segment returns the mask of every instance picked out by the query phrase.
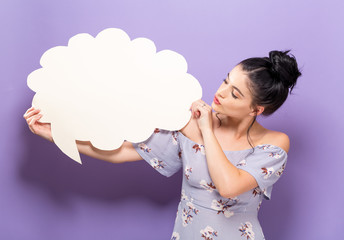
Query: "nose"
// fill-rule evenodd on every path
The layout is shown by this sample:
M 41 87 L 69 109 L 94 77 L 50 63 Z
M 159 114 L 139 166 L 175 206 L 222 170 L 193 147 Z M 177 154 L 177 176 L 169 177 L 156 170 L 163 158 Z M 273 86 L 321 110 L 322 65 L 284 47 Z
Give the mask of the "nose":
M 231 88 L 231 84 L 229 83 L 225 84 L 222 84 L 218 90 L 217 92 L 218 96 L 222 98 L 226 98 L 227 97 L 229 93 Z
M 217 91 L 216 95 L 219 97 L 217 98 L 221 97 L 219 98 L 224 98 L 226 95 L 227 89 L 229 88 L 223 87 L 225 88 L 221 88 Z

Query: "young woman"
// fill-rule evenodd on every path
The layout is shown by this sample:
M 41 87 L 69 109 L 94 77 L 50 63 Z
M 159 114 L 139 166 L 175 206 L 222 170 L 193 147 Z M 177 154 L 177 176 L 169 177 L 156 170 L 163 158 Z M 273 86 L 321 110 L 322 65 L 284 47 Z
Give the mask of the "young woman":
M 112 151 L 105 151 L 94 148 L 89 142 L 77 141 L 78 148 L 81 153 L 99 159 L 115 163 L 142 160 L 147 161 L 155 170 L 168 177 L 183 168 L 183 178 L 181 198 L 178 208 L 175 224 L 171 239 L 191 240 L 196 239 L 231 239 L 260 240 L 265 238 L 257 217 L 263 199 L 270 199 L 273 184 L 279 179 L 285 169 L 289 147 L 289 137 L 284 133 L 267 129 L 256 121 L 257 116 L 261 114 L 267 116 L 276 111 L 284 102 L 296 83 L 297 79 L 301 75 L 295 57 L 287 55 L 290 50 L 285 52 L 279 51 L 271 51 L 268 57 L 246 59 L 237 64 L 228 74 L 214 96 L 214 100 L 210 106 L 200 99 L 191 105 L 192 118 L 184 128 L 178 131 L 170 131 L 156 128 L 154 132 L 146 141 L 138 143 L 131 143 L 126 140 L 120 148 Z M 34 133 L 48 140 L 53 141 L 50 130 L 50 124 L 45 124 L 38 121 L 42 115 L 33 108 L 29 108 L 24 115 L 30 129 Z

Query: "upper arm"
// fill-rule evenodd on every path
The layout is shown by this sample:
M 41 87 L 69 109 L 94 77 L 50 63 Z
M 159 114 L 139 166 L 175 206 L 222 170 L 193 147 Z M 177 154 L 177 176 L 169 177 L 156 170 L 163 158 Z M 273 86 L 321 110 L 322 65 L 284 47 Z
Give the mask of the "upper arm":
M 143 159 L 140 154 L 136 151 L 133 145 L 133 143 L 126 141 L 123 144 L 123 155 L 124 153 L 126 157 L 125 158 L 127 162 L 129 162 L 143 160 Z
M 249 173 L 248 172 L 241 169 L 237 169 L 239 170 L 239 177 L 237 182 L 234 187 L 231 187 L 231 191 L 230 192 L 228 188 L 228 191 L 222 194 L 221 195 L 226 198 L 233 198 L 252 189 L 257 187 L 259 185 L 258 184 L 255 178 Z
M 101 151 L 103 157 L 109 159 L 108 161 L 114 163 L 118 163 L 131 162 L 136 161 L 143 160 L 143 158 L 137 152 L 133 146 L 133 143 L 132 143 L 128 141 L 124 141 L 121 147 L 117 149 L 109 151 Z M 100 150 L 95 150 L 98 151 Z M 107 157 L 105 156 L 108 155 Z
M 259 187 L 261 194 L 262 192 L 267 200 L 271 198 L 272 185 L 279 179 L 283 172 L 286 166 L 287 159 L 287 155 L 286 151 L 282 148 L 276 145 L 270 145 L 266 144 L 264 145 L 260 145 L 256 147 L 254 152 L 239 162 L 236 166 L 239 171 L 239 176 L 236 182 L 231 184 L 232 185 L 227 188 L 226 197 L 234 197 L 250 190 L 254 188 Z
M 290 140 L 287 134 L 281 132 L 280 134 L 279 141 L 276 146 L 277 146 L 281 147 L 284 151 L 288 153 L 289 152 L 290 144 Z
M 287 134 L 286 134 L 282 132 L 274 131 L 263 141 L 269 144 L 271 144 L 277 146 L 281 148 L 286 152 L 288 153 L 290 146 L 290 140 Z
M 178 135 L 178 131 L 172 131 L 156 128 L 153 134 L 145 141 L 132 144 L 136 152 L 148 163 L 157 171 L 161 174 L 167 177 L 171 176 L 179 170 L 182 166 L 182 158 Z

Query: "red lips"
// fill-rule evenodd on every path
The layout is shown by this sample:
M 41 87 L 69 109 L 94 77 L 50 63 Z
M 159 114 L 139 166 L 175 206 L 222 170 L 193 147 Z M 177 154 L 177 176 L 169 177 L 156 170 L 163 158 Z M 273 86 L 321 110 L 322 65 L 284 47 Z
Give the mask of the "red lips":
M 214 103 L 220 105 L 220 103 L 218 99 L 217 100 L 216 96 L 214 96 Z

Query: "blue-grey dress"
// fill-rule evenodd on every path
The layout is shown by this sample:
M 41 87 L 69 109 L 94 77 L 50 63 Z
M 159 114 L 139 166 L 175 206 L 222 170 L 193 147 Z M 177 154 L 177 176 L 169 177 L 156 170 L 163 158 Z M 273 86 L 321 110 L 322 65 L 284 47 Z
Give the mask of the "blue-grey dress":
M 272 185 L 278 180 L 286 166 L 287 154 L 283 149 L 277 146 L 265 144 L 256 146 L 251 155 L 252 148 L 238 151 L 223 151 L 233 165 L 250 173 L 258 183 L 257 187 L 233 198 L 225 198 L 220 195 L 210 177 L 207 165 L 204 146 L 194 142 L 179 131 L 171 131 L 157 128 L 147 140 L 137 143 L 132 143 L 136 151 L 156 170 L 167 178 L 182 168 L 183 174 L 181 197 L 172 234 L 171 239 L 190 240 L 200 239 L 215 240 L 261 240 L 265 238 L 257 215 L 263 199 L 271 199 Z

